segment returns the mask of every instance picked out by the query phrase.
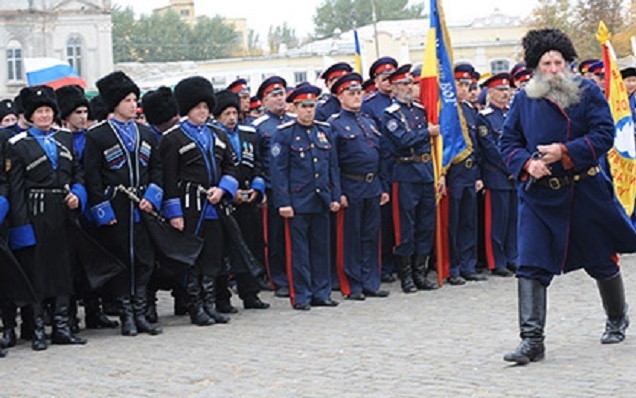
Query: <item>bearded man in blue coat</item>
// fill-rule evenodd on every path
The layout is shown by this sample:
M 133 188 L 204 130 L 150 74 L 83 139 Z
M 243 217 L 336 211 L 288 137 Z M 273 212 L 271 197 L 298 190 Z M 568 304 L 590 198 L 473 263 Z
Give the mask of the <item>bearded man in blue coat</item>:
M 623 283 L 616 253 L 636 252 L 636 231 L 616 198 L 611 182 L 598 163 L 613 144 L 614 125 L 609 106 L 598 86 L 589 80 L 571 75 L 567 66 L 575 59 L 576 52 L 570 39 L 558 29 L 542 29 L 529 31 L 522 41 L 525 52 L 525 63 L 536 72 L 525 88 L 517 94 L 505 122 L 500 147 L 504 161 L 519 183 L 518 286 L 520 336 L 522 340 L 518 347 L 504 356 L 504 360 L 522 365 L 543 359 L 545 354 L 544 333 L 546 314 L 546 289 L 555 275 L 582 268 L 596 280 L 607 317 L 606 327 L 601 339 L 602 344 L 619 343 L 624 340 L 628 321 Z

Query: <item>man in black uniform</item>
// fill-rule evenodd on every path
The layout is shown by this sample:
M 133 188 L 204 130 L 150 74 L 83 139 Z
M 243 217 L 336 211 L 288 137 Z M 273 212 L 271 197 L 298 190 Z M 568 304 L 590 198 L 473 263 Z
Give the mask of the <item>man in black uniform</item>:
M 148 127 L 135 123 L 139 87 L 123 72 L 116 71 L 98 80 L 97 86 L 109 112 L 113 112 L 113 117 L 94 126 L 87 133 L 84 160 L 85 173 L 91 213 L 99 228 L 97 235 L 98 240 L 127 266 L 130 271 L 121 273 L 110 282 L 120 307 L 122 336 L 135 336 L 139 332 L 155 335 L 161 333 L 161 328 L 150 324 L 145 316 L 146 300 L 146 289 L 155 264 L 155 255 L 146 224 L 140 212 L 148 213 L 160 209 L 163 197 L 162 180 L 162 167 L 154 134 Z M 134 203 L 120 190 L 121 186 L 141 199 L 139 204 Z
M 46 299 L 54 299 L 53 331 L 51 337 L 52 344 L 85 344 L 86 340 L 74 336 L 70 330 L 69 313 L 70 295 L 74 292 L 71 265 L 71 250 L 67 232 L 69 211 L 80 211 L 87 204 L 87 196 L 83 184 L 83 177 L 71 135 L 68 131 L 53 127 L 54 118 L 58 110 L 55 94 L 51 88 L 43 86 L 23 88 L 20 93 L 25 119 L 32 124 L 29 129 L 9 139 L 6 148 L 5 168 L 8 174 L 11 229 L 9 231 L 10 244 L 23 265 L 35 289 L 39 301 L 33 305 L 35 327 L 32 343 L 33 350 L 46 350 L 47 344 L 44 329 L 42 301 Z
M 219 313 L 215 307 L 216 295 L 215 280 L 222 270 L 224 254 L 224 234 L 219 215 L 219 206 L 224 198 L 233 199 L 239 184 L 236 178 L 236 160 L 229 141 L 225 132 L 209 123 L 210 111 L 215 105 L 214 91 L 210 82 L 203 77 L 190 77 L 179 82 L 175 88 L 175 95 L 181 115 L 186 117 L 164 134 L 160 147 L 162 158 L 165 162 L 164 177 L 166 190 L 165 215 L 174 228 L 198 235 L 204 239 L 203 249 L 193 266 L 189 268 L 186 288 L 189 301 L 188 309 L 192 323 L 200 326 L 229 322 L 229 317 Z
M 224 130 L 228 137 L 238 161 L 237 178 L 239 185 L 234 198 L 234 203 L 236 210 L 233 214 L 239 224 L 243 236 L 253 254 L 264 253 L 263 246 L 261 211 L 257 206 L 265 200 L 265 181 L 261 172 L 261 166 L 260 155 L 258 151 L 258 136 L 254 127 L 238 124 L 240 104 L 238 95 L 227 89 L 216 94 L 217 103 L 213 113 L 219 127 Z M 237 283 L 239 297 L 243 300 L 244 309 L 267 309 L 270 305 L 261 301 L 258 296 L 260 290 L 258 282 L 234 250 L 230 254 L 231 271 Z M 217 294 L 217 306 L 220 312 L 237 312 L 230 304 L 230 293 L 225 284 L 219 281 L 219 288 Z M 227 275 L 221 275 L 220 279 L 227 283 Z

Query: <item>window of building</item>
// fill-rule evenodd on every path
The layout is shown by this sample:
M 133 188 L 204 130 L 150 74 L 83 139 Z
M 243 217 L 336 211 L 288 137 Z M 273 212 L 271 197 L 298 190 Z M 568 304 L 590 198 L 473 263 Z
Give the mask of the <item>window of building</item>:
M 308 81 L 307 80 L 307 73 L 305 72 L 294 72 L 295 85 L 296 84 L 297 84 Z
M 20 43 L 14 40 L 9 42 L 7 49 L 7 56 L 8 78 L 9 81 L 19 81 L 23 80 L 23 62 L 22 51 Z
M 180 9 L 180 15 L 183 17 L 189 17 L 190 15 L 190 11 L 186 9 L 182 9 L 181 11 Z
M 498 60 L 494 60 L 490 61 L 490 69 L 492 74 L 495 74 L 503 72 L 508 72 L 510 69 L 510 63 L 508 60 L 502 59 L 496 59 Z
M 80 76 L 82 76 L 82 39 L 78 36 L 73 36 L 68 39 L 66 48 L 67 56 L 67 62 L 77 71 Z

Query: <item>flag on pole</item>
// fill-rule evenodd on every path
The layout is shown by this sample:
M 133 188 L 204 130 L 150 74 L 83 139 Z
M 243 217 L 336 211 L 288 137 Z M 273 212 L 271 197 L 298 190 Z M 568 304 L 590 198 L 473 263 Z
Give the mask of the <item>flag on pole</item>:
M 601 20 L 596 36 L 602 47 L 605 76 L 605 94 L 610 106 L 615 125 L 615 133 L 614 146 L 607 154 L 616 194 L 627 214 L 631 217 L 634 212 L 634 206 L 636 198 L 636 144 L 634 138 L 634 123 L 631 113 L 627 92 L 620 72 L 617 66 L 609 40 L 611 35 L 605 24 Z
M 86 82 L 81 78 L 76 70 L 66 62 L 55 58 L 25 58 L 24 63 L 28 86 L 45 85 L 55 89 L 69 85 L 76 84 L 84 88 L 86 87 Z
M 353 33 L 354 33 L 355 55 L 355 64 L 354 69 L 356 73 L 362 74 L 362 63 L 360 46 L 358 34 L 357 30 L 354 29 Z
M 457 99 L 457 91 L 454 78 L 450 38 L 447 30 L 442 7 L 438 0 L 430 0 L 430 24 L 425 51 L 420 84 L 420 101 L 425 106 L 429 122 L 440 125 L 441 137 L 432 137 L 432 154 L 434 163 L 436 187 L 438 181 L 452 163 L 463 161 L 472 151 L 472 144 L 463 114 Z M 448 249 L 448 198 L 438 191 L 437 200 L 436 237 L 435 247 L 437 258 L 438 284 L 442 285 L 443 279 L 449 275 L 450 259 Z

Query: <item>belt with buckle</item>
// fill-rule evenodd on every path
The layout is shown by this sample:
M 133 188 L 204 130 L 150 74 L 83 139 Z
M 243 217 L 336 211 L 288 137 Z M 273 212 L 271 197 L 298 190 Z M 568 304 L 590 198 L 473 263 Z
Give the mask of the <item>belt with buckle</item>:
M 373 173 L 369 173 L 363 174 L 352 173 L 341 171 L 341 175 L 347 178 L 359 181 L 363 181 L 369 183 L 373 182 L 377 174 Z
M 414 155 L 406 157 L 401 157 L 395 158 L 396 163 L 426 163 L 431 161 L 431 157 L 430 153 L 423 153 L 425 154 L 418 155 Z
M 30 191 L 28 192 L 35 194 L 54 194 L 61 195 L 69 193 L 67 191 L 63 189 L 51 188 L 32 188 L 28 190 Z
M 551 188 L 553 190 L 558 190 L 564 187 L 568 186 L 585 179 L 589 177 L 593 177 L 601 172 L 601 167 L 597 165 L 583 172 L 570 175 L 555 177 L 545 177 L 540 179 L 536 181 L 537 184 Z

